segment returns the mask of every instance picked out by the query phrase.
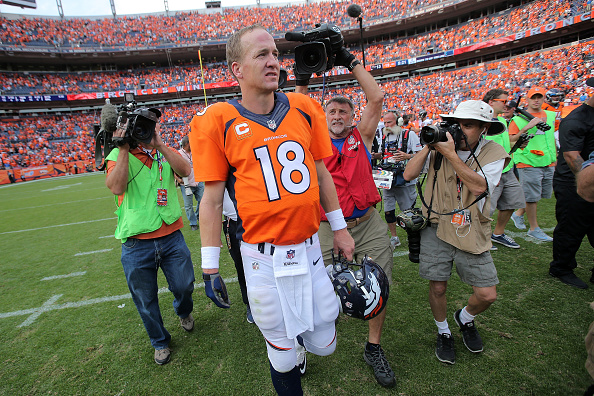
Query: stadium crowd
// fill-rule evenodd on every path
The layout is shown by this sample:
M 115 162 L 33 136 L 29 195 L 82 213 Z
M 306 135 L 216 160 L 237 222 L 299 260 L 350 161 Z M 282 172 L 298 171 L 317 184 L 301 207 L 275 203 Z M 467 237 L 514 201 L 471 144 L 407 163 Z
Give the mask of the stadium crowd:
M 49 45 L 57 47 L 129 47 L 195 43 L 206 40 L 223 40 L 240 27 L 262 21 L 268 21 L 273 33 L 283 33 L 288 30 L 297 30 L 311 28 L 316 23 L 322 21 L 332 21 L 341 26 L 355 26 L 356 22 L 347 16 L 345 11 L 350 2 L 349 1 L 315 2 L 304 5 L 289 5 L 282 7 L 260 7 L 255 11 L 254 7 L 225 8 L 219 13 L 180 12 L 170 16 L 154 14 L 139 16 L 127 16 L 116 18 L 92 19 L 78 18 L 65 20 L 37 18 L 1 19 L 0 41 L 4 44 L 27 46 L 36 45 Z M 367 2 L 365 6 L 365 23 L 369 25 L 385 20 L 399 19 L 420 12 L 425 8 L 443 2 L 440 0 L 388 0 Z M 454 0 L 447 3 L 457 3 L 463 0 Z
M 458 48 L 490 39 L 502 37 L 534 27 L 534 21 L 544 24 L 578 14 L 586 10 L 586 2 L 575 0 L 570 1 L 556 0 L 538 0 L 502 13 L 467 22 L 458 25 L 389 42 L 378 43 L 368 46 L 365 50 L 365 56 L 368 63 L 380 63 L 420 56 L 426 54 Z M 0 73 L 0 92 L 4 94 L 74 94 L 86 92 L 108 91 L 164 87 L 164 86 L 189 85 L 202 83 L 202 76 L 205 83 L 225 81 L 231 80 L 224 63 L 206 63 L 202 73 L 197 64 L 182 64 L 171 67 L 156 67 L 110 72 L 48 73 L 39 74 L 33 73 L 11 72 Z M 282 31 L 293 30 L 279 25 L 279 19 L 265 14 L 270 8 L 263 8 L 252 14 L 257 15 L 264 14 L 262 20 L 271 21 L 273 30 Z M 284 58 L 281 65 L 292 74 L 292 58 Z M 352 52 L 361 60 L 363 54 L 354 48 Z M 307 6 L 320 8 L 329 3 L 320 3 Z M 247 21 L 232 19 L 239 25 Z M 337 20 L 337 14 L 326 20 Z M 280 8 L 286 11 L 297 6 Z M 312 18 L 311 23 L 317 21 Z
M 533 85 L 561 89 L 565 94 L 566 104 L 577 104 L 587 99 L 591 89 L 583 86 L 583 81 L 594 64 L 594 42 L 588 42 L 551 50 L 538 52 L 477 66 L 392 81 L 381 84 L 385 97 L 385 107 L 403 113 L 417 114 L 422 110 L 427 110 L 429 118 L 436 119 L 438 113 L 447 113 L 463 100 L 480 98 L 483 92 L 492 88 L 502 88 L 515 94 L 524 93 Z M 0 123 L 0 150 L 2 157 L 1 167 L 5 169 L 66 162 L 81 159 L 91 159 L 94 155 L 94 140 L 92 134 L 92 124 L 98 122 L 100 115 L 96 114 L 76 114 L 64 116 L 38 116 Z M 179 148 L 179 140 L 189 132 L 188 122 L 193 115 L 204 108 L 203 104 L 163 107 L 163 140 L 173 147 Z M 364 105 L 364 96 L 359 88 L 341 88 L 341 93 L 354 101 L 357 106 L 356 120 L 359 118 L 359 111 Z M 323 98 L 321 92 L 312 92 L 312 97 L 321 102 Z M 333 91 L 329 90 L 326 95 L 333 95 Z

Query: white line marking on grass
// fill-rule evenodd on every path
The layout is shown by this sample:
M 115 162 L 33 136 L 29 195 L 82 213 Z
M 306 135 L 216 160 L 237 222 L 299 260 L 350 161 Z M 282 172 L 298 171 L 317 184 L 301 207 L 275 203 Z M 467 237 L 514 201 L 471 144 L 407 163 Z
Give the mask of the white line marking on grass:
M 74 186 L 82 185 L 82 181 L 78 183 L 73 184 L 69 185 L 65 185 L 57 186 L 56 187 L 44 190 L 41 190 L 41 192 L 45 192 L 59 190 L 67 189 Z
M 68 204 L 75 203 L 90 201 L 109 198 L 113 200 L 113 197 L 109 196 L 105 196 L 107 197 L 94 198 L 83 200 L 72 201 L 66 202 L 59 202 L 51 204 L 43 205 L 28 207 L 20 208 L 16 208 L 0 210 L 0 212 L 17 211 L 47 207 L 58 205 Z
M 404 256 L 409 254 L 409 251 L 396 251 L 393 253 L 393 257 L 399 257 Z
M 80 256 L 92 254 L 99 253 L 108 252 L 114 249 L 112 248 L 108 248 L 110 249 L 104 249 L 95 251 L 85 252 L 78 253 L 73 256 L 77 257 L 75 256 Z
M 23 327 L 28 326 L 34 322 L 41 314 L 42 313 L 47 311 L 49 307 L 50 307 L 63 295 L 61 294 L 57 295 L 54 295 L 49 299 L 40 307 L 36 309 L 35 310 L 26 320 L 16 327 Z
M 112 235 L 104 236 L 99 237 L 99 239 L 112 238 L 116 236 L 113 234 Z
M 72 277 L 85 275 L 86 273 L 86 271 L 81 271 L 83 272 L 74 272 L 69 274 L 63 275 L 58 275 L 46 277 L 41 279 L 41 281 L 52 280 L 56 279 L 60 279 Z
M 70 308 L 75 308 L 95 304 L 126 299 L 131 299 L 130 293 L 127 294 L 97 298 L 78 302 L 72 302 L 60 304 L 54 304 L 63 294 L 53 296 L 40 307 L 4 313 L 0 313 L 0 319 L 17 316 L 32 315 L 17 327 L 29 326 L 39 317 L 41 313 Z M 238 281 L 237 277 L 224 279 L 224 283 L 234 283 Z M 166 286 L 158 290 L 159 295 L 170 291 Z M 204 283 L 202 282 L 198 284 L 194 284 L 195 289 L 204 287 Z
M 85 224 L 102 221 L 111 220 L 117 219 L 117 217 L 112 217 L 110 218 L 100 219 L 71 223 L 55 225 L 42 227 L 31 229 L 17 230 L 13 231 L 1 232 L 0 235 L 18 233 L 23 232 L 34 231 L 51 228 L 69 226 L 74 225 Z

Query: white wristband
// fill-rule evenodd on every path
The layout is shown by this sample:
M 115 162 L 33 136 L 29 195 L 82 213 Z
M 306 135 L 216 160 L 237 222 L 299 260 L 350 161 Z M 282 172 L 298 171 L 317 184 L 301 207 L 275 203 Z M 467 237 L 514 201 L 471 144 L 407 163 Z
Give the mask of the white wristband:
M 220 247 L 207 246 L 205 247 L 201 247 L 201 265 L 202 269 L 219 269 Z
M 345 222 L 344 217 L 341 209 L 338 209 L 331 212 L 326 213 L 326 217 L 328 221 L 330 224 L 332 231 L 337 231 L 343 229 L 347 227 L 346 220 Z

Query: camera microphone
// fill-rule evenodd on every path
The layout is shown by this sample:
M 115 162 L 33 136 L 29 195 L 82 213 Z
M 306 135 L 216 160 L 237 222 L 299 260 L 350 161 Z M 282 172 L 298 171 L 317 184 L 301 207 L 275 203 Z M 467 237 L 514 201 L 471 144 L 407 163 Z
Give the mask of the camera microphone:
M 286 32 L 285 35 L 285 40 L 290 41 L 296 41 L 301 42 L 305 40 L 305 34 L 302 32 Z
M 106 103 L 102 108 L 100 117 L 101 121 L 101 129 L 102 129 L 109 133 L 113 133 L 116 129 L 116 125 L 118 116 L 117 114 L 116 107 L 110 103 Z
M 362 7 L 356 4 L 350 4 L 347 9 L 347 13 L 350 17 L 354 18 L 358 18 L 361 15 L 362 11 Z

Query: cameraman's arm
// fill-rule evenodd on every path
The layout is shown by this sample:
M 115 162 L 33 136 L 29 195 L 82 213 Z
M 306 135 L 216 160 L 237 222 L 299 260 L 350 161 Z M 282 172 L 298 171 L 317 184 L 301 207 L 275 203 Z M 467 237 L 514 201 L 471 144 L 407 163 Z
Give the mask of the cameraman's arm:
M 106 187 L 115 195 L 120 195 L 124 193 L 127 187 L 128 180 L 129 150 L 129 144 L 119 147 L 118 157 L 112 170 L 110 167 L 110 160 L 107 165 L 108 171 L 106 179 Z
M 407 182 L 413 180 L 418 177 L 422 170 L 424 166 L 430 152 L 430 148 L 429 145 L 426 145 L 417 153 L 413 156 L 407 164 L 403 174 L 403 177 Z
M 191 167 L 188 161 L 182 157 L 179 153 L 168 147 L 164 144 L 161 138 L 160 133 L 160 123 L 157 123 L 155 131 L 155 134 L 151 143 L 164 157 L 170 165 L 174 172 L 180 176 L 185 177 L 189 175 L 191 171 Z
M 384 98 L 384 92 L 382 91 L 372 75 L 364 68 L 362 64 L 358 64 L 353 68 L 352 72 L 366 95 L 367 103 L 362 113 L 360 122 L 357 127 L 362 136 L 366 148 L 371 152 L 371 150 L 376 129 L 381 118 L 381 114 Z

